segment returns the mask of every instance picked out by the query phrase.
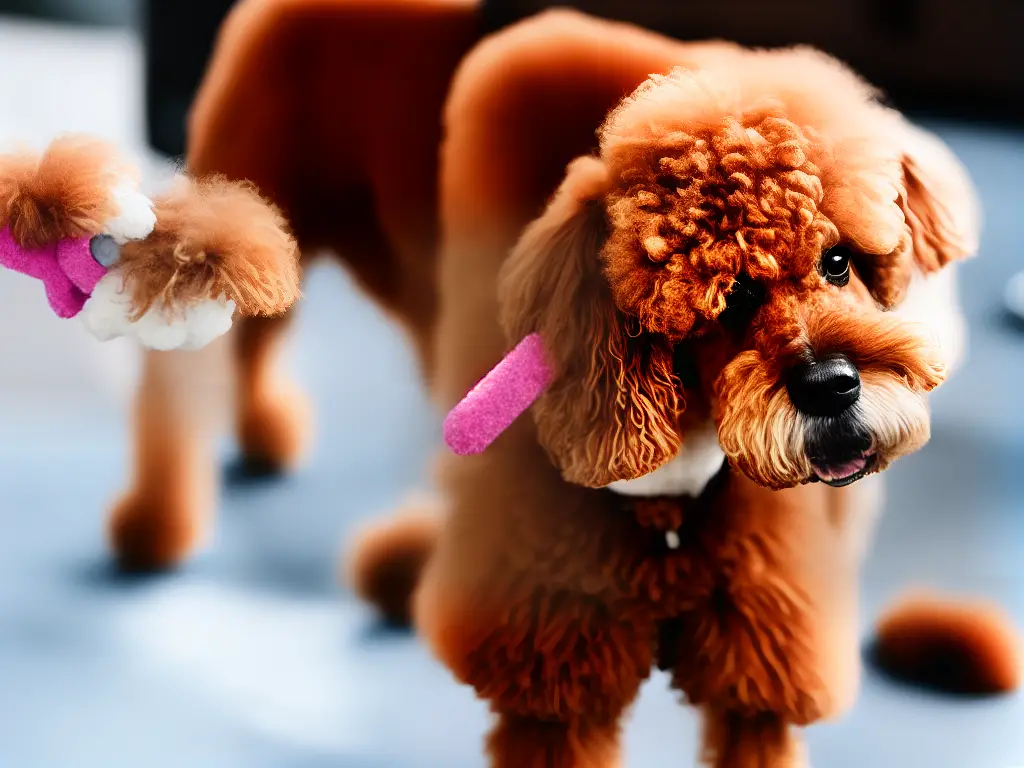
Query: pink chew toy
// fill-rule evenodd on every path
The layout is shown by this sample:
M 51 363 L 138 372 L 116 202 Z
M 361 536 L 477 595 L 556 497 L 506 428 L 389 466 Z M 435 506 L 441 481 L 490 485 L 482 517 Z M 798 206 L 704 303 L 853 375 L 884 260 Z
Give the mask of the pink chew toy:
M 81 311 L 96 285 L 107 272 L 106 268 L 95 260 L 90 249 L 90 237 L 66 239 L 40 248 L 24 248 L 15 242 L 9 228 L 5 228 L 0 234 L 0 266 L 37 278 L 43 282 L 47 298 L 52 309 L 60 318 L 72 318 Z
M 495 366 L 464 398 L 448 415 L 444 424 L 444 441 L 458 455 L 480 454 L 533 403 L 550 384 L 552 373 L 545 357 L 542 339 L 538 333 L 526 337 Z

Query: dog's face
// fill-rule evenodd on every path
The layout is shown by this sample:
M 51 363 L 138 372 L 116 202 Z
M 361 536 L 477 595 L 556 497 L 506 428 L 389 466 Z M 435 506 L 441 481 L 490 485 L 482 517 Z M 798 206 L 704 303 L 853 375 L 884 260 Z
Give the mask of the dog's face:
M 836 485 L 848 484 L 923 445 L 930 435 L 926 393 L 943 380 L 949 362 L 923 329 L 895 314 L 911 281 L 974 251 L 978 227 L 971 188 L 959 166 L 943 146 L 873 101 L 871 92 L 849 72 L 818 53 L 798 50 L 742 55 L 733 68 L 652 78 L 612 113 L 600 131 L 600 156 L 575 160 L 546 212 L 526 230 L 501 276 L 502 318 L 512 338 L 540 331 L 555 373 L 552 385 L 535 407 L 539 438 L 567 479 L 593 488 L 646 475 L 677 455 L 694 423 L 713 416 L 722 449 L 734 464 L 760 485 L 782 488 L 817 479 Z

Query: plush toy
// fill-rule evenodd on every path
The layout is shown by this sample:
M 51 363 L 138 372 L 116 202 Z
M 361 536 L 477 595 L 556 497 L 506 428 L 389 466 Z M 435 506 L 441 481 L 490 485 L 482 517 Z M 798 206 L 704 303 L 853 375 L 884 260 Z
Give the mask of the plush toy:
M 138 171 L 121 161 L 111 146 L 90 137 L 66 136 L 54 140 L 41 155 L 25 152 L 0 156 L 0 265 L 40 280 L 51 310 L 60 318 L 80 317 L 89 331 L 102 341 L 121 336 L 134 336 L 146 347 L 160 350 L 200 348 L 229 329 L 236 309 L 244 314 L 276 314 L 285 311 L 298 295 L 297 247 L 280 214 L 249 185 L 214 177 L 197 180 L 179 174 L 169 191 L 151 200 L 140 191 Z

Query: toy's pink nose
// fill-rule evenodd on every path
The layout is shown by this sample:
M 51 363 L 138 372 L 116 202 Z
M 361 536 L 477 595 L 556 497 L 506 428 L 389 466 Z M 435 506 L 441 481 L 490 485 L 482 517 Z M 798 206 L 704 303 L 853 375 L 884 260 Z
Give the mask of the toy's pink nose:
M 467 455 L 481 453 L 534 402 L 550 384 L 552 373 L 546 360 L 541 337 L 535 333 L 525 338 L 493 369 L 481 380 L 449 414 L 444 425 L 444 440 L 456 454 Z

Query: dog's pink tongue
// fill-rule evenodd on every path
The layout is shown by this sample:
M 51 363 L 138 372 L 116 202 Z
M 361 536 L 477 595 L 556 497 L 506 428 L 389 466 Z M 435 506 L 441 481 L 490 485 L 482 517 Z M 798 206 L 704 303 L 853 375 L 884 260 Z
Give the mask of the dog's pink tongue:
M 844 479 L 853 476 L 865 468 L 868 459 L 865 455 L 840 464 L 825 466 L 821 466 L 815 465 L 815 471 L 820 479 L 826 482 L 831 481 Z
M 483 378 L 447 416 L 444 425 L 444 437 L 447 444 L 456 454 L 467 455 L 481 453 L 540 396 L 550 383 L 552 372 L 545 358 L 542 340 L 539 334 L 534 333 L 526 337 L 493 369 Z

